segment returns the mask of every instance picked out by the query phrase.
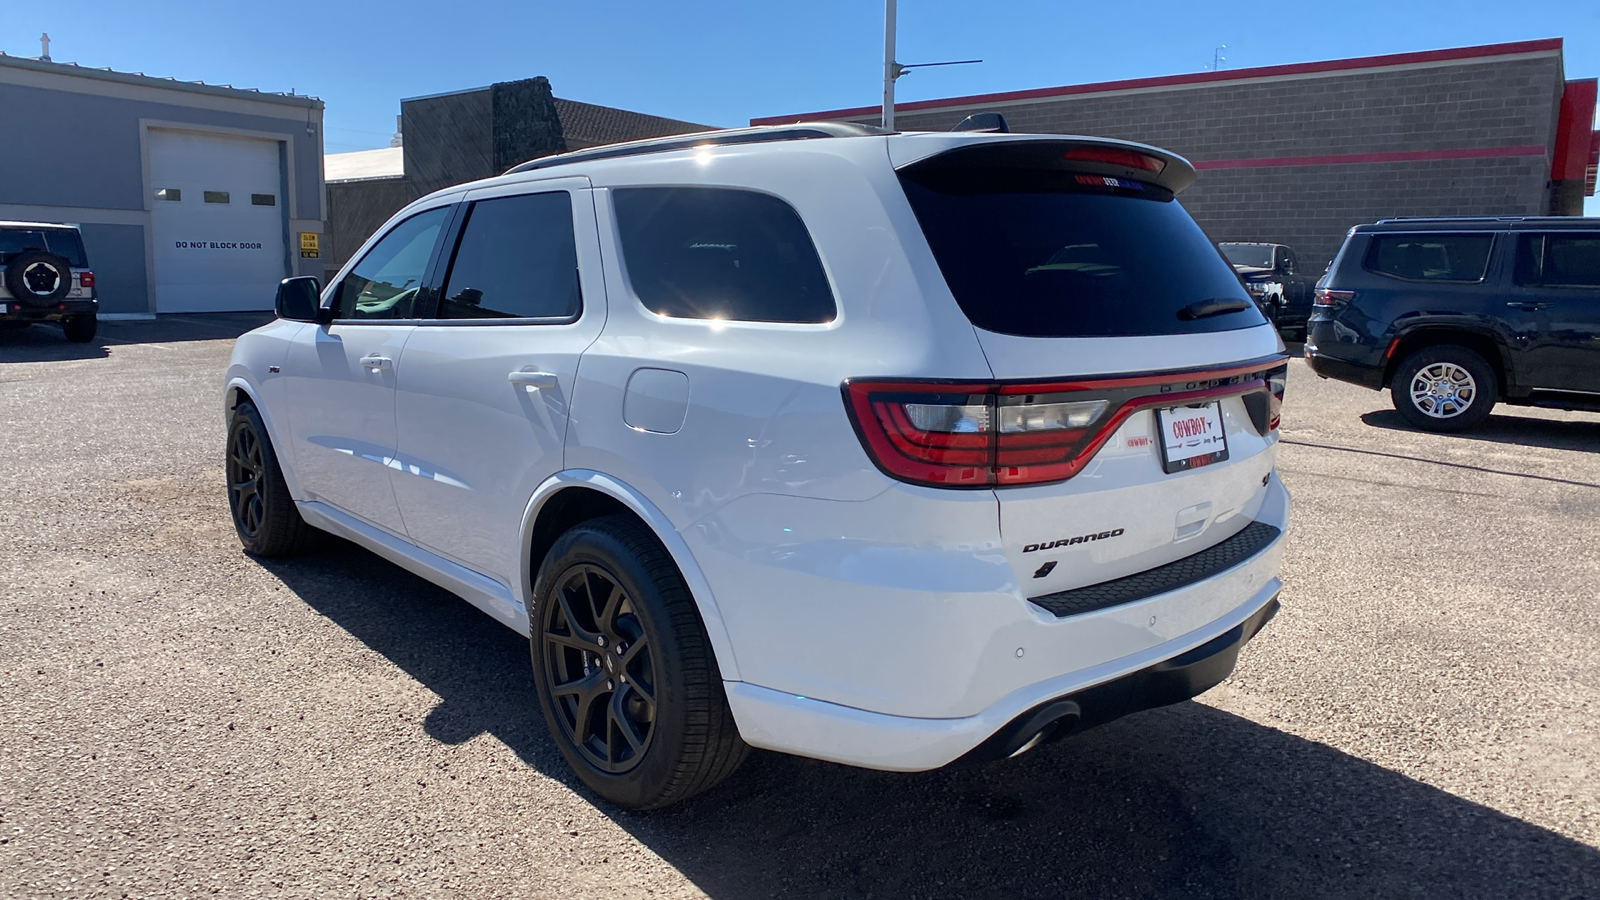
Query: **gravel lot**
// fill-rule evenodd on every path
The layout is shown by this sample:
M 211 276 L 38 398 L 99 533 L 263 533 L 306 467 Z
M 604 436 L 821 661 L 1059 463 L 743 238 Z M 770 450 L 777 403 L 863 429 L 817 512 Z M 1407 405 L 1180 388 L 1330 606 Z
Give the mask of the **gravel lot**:
M 224 504 L 219 386 L 230 346 L 248 317 L 185 317 L 154 323 L 107 323 L 98 344 L 66 345 L 54 328 L 0 333 L 0 897 L 374 896 L 681 897 L 1600 896 L 1600 416 L 1507 410 L 1470 437 L 1406 431 L 1383 395 L 1315 377 L 1297 360 L 1291 370 L 1280 471 L 1297 500 L 1280 615 L 1246 650 L 1234 678 L 1196 701 L 1141 714 L 1002 765 L 916 775 L 886 775 L 760 752 L 717 790 L 664 813 L 626 814 L 592 801 L 566 773 L 533 705 L 525 642 L 454 597 L 346 543 L 294 562 L 262 564 L 240 553 Z

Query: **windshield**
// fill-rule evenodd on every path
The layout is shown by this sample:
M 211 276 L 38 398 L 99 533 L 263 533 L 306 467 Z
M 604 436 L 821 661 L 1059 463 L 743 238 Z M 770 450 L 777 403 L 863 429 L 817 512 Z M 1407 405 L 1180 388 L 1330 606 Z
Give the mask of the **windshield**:
M 1259 325 L 1265 321 L 1212 243 L 1167 190 L 1137 182 L 1040 170 L 1012 171 L 956 168 L 902 173 L 903 187 L 953 296 L 975 326 L 1004 334 L 1037 337 L 1158 335 L 1231 330 Z M 1191 306 L 1213 300 L 1232 301 L 1213 313 L 1194 317 Z
M 1273 264 L 1273 244 L 1223 243 L 1219 245 L 1222 252 L 1232 265 L 1260 268 L 1271 268 Z

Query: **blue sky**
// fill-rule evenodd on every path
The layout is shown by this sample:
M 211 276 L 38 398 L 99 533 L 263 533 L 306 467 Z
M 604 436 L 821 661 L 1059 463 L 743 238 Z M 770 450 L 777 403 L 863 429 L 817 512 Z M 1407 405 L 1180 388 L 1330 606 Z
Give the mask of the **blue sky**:
M 156 0 L 15 0 L 0 18 L 0 52 L 37 56 L 39 33 L 49 31 L 55 60 L 268 90 L 295 90 L 325 99 L 328 152 L 386 146 L 402 98 L 545 74 L 559 96 L 721 126 L 741 125 L 756 116 L 875 104 L 881 91 L 882 7 L 880 0 L 649 2 L 515 2 L 384 0 L 202 4 Z M 1094 3 L 1024 0 L 900 0 L 899 59 L 904 63 L 982 57 L 982 65 L 920 70 L 899 80 L 898 98 L 906 100 L 1198 71 L 1210 64 L 1214 48 L 1225 43 L 1226 67 L 1234 68 L 1563 36 L 1568 77 L 1600 77 L 1600 2 L 1577 0 L 1405 0 L 1176 2 Z

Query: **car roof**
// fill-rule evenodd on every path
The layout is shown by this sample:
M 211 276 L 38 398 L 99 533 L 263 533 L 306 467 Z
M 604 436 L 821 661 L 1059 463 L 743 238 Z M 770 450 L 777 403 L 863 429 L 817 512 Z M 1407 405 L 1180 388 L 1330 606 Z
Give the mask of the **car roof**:
M 1410 232 L 1425 231 L 1500 231 L 1523 230 L 1600 230 L 1600 217 L 1553 216 L 1535 217 L 1508 217 L 1422 217 L 1385 219 L 1376 223 L 1359 225 L 1352 230 L 1356 233 Z
M 0 229 L 21 229 L 36 230 L 40 229 L 79 230 L 77 225 L 61 223 L 50 223 L 8 220 L 0 220 Z
M 1219 246 L 1233 246 L 1288 247 L 1288 245 L 1276 242 L 1258 241 L 1226 241 L 1219 242 Z

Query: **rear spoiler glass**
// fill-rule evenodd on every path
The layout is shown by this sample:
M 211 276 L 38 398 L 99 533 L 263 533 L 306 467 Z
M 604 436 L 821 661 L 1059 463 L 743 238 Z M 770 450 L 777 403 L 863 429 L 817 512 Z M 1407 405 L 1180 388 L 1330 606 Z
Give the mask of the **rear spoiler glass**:
M 1170 152 L 1137 143 L 1090 139 L 1062 138 L 1028 139 L 1016 140 L 982 140 L 951 148 L 900 167 L 900 173 L 911 175 L 961 169 L 1014 170 L 1050 170 L 1131 180 L 1157 185 L 1175 194 L 1189 187 L 1195 181 L 1195 170 L 1187 160 Z

